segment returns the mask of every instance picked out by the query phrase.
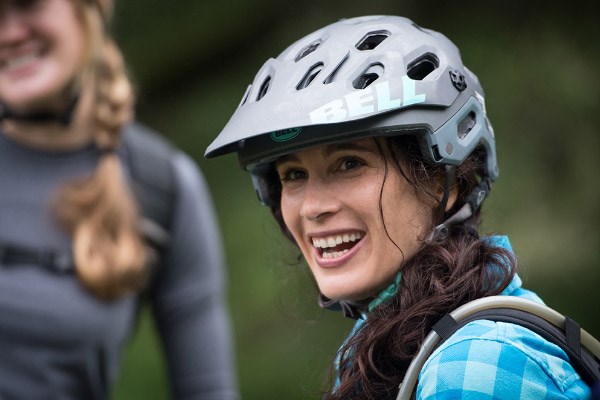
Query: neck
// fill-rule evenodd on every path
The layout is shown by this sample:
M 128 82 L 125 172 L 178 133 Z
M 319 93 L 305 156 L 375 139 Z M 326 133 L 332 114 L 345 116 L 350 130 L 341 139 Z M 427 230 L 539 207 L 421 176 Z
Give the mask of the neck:
M 6 120 L 0 125 L 4 134 L 13 140 L 23 145 L 40 150 L 58 151 L 65 150 L 71 150 L 82 147 L 89 144 L 93 140 L 94 124 L 92 114 L 93 116 L 94 103 L 91 90 L 83 90 L 81 95 L 73 112 L 73 116 L 71 122 L 67 125 L 63 125 L 59 121 L 45 122 L 43 123 L 18 120 Z

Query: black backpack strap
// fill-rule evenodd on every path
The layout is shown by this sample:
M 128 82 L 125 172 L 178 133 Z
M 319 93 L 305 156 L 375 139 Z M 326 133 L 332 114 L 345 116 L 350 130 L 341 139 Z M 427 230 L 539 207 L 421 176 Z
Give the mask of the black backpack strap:
M 586 383 L 591 386 L 600 382 L 600 342 L 584 330 L 573 320 L 560 314 L 547 306 L 528 300 L 511 296 L 492 296 L 473 301 L 462 306 L 450 313 L 443 316 L 433 327 L 432 331 L 425 339 L 418 353 L 413 359 L 399 388 L 398 400 L 410 399 L 416 387 L 418 375 L 426 361 L 434 350 L 455 333 L 458 329 L 475 320 L 490 320 L 498 322 L 506 322 L 522 326 L 538 334 L 548 341 L 557 345 L 567 354 L 572 365 Z
M 565 316 L 565 343 L 571 352 L 573 352 L 578 358 L 581 354 L 581 330 L 579 324 L 567 316 Z
M 526 311 L 506 308 L 483 310 L 459 321 L 455 321 L 451 315 L 447 314 L 438 321 L 432 328 L 442 338 L 435 348 L 437 348 L 458 330 L 471 322 L 478 320 L 485 320 L 510 323 L 521 326 L 539 335 L 548 341 L 560 347 L 568 356 L 570 362 L 585 382 L 589 385 L 600 380 L 600 365 L 586 349 L 581 346 L 580 326 L 570 318 L 565 317 L 565 330 L 561 329 L 550 323 L 541 317 Z
M 74 270 L 74 263 L 70 252 L 61 252 L 50 249 L 42 249 L 27 247 L 11 243 L 0 243 L 0 264 L 9 267 L 14 265 L 29 264 L 40 265 L 57 273 L 64 274 L 72 273 Z
M 441 338 L 441 342 L 448 340 L 462 325 L 457 322 L 450 314 L 446 314 L 432 326 L 432 330 L 436 332 Z

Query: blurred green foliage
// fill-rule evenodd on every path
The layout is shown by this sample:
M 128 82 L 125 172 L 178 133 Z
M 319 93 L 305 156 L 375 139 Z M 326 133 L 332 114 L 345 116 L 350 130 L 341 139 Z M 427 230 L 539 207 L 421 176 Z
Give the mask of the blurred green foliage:
M 371 14 L 405 15 L 420 25 L 445 33 L 461 50 L 465 64 L 478 75 L 486 91 L 487 108 L 497 135 L 501 176 L 484 208 L 484 231 L 509 234 L 519 258 L 520 274 L 526 286 L 538 292 L 549 305 L 579 321 L 589 331 L 600 338 L 600 315 L 597 296 L 600 286 L 600 255 L 599 246 L 600 180 L 598 176 L 600 81 L 599 26 L 587 2 L 554 3 L 505 1 L 421 2 L 415 0 L 367 2 L 352 0 L 286 2 L 263 0 L 248 2 L 241 0 L 204 1 L 130 0 L 118 1 L 114 31 L 121 44 L 139 92 L 138 119 L 154 127 L 195 158 L 203 170 L 211 188 L 221 225 L 228 264 L 229 303 L 233 322 L 240 389 L 244 399 L 295 399 L 318 398 L 335 351 L 352 323 L 339 315 L 317 309 L 315 287 L 292 247 L 285 243 L 267 211 L 259 206 L 247 175 L 239 171 L 234 155 L 208 161 L 202 157 L 206 147 L 226 123 L 261 64 L 304 35 L 340 18 Z M 126 356 L 122 376 L 115 391 L 116 399 L 167 399 L 169 391 L 159 344 L 149 314 L 145 312 Z

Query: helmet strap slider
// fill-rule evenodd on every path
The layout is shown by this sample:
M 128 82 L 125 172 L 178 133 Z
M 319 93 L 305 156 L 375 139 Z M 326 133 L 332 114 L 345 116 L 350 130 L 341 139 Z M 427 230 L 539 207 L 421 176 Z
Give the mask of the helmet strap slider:
M 485 177 L 479 183 L 471 192 L 467 197 L 465 204 L 455 213 L 448 218 L 442 223 L 436 226 L 427 237 L 425 241 L 427 242 L 439 239 L 443 239 L 448 233 L 449 227 L 453 225 L 464 221 L 471 217 L 480 207 L 485 198 L 488 196 L 491 189 L 491 180 L 489 177 Z

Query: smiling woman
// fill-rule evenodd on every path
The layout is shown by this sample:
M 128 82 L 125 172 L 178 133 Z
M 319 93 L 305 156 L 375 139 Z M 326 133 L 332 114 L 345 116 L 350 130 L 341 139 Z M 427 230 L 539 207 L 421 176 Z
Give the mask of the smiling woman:
M 361 300 L 383 289 L 390 282 L 405 258 L 410 258 L 415 253 L 431 215 L 431 208 L 419 198 L 417 194 L 398 170 L 393 169 L 386 175 L 387 162 L 376 139 L 363 139 L 342 144 L 334 144 L 308 149 L 280 158 L 275 164 L 282 183 L 281 206 L 284 225 L 288 228 L 307 261 L 323 295 L 335 299 Z M 395 243 L 402 243 L 401 248 Z
M 275 59 L 267 60 L 223 131 L 206 150 L 207 157 L 237 151 L 241 166 L 250 172 L 261 201 L 269 207 L 284 234 L 299 248 L 318 286 L 320 305 L 357 319 L 355 327 L 336 355 L 335 382 L 323 397 L 330 399 L 394 399 L 409 365 L 434 323 L 447 313 L 472 300 L 493 295 L 517 296 L 542 303 L 537 294 L 522 288 L 510 244 L 505 236 L 480 237 L 478 230 L 482 205 L 498 175 L 494 132 L 486 114 L 483 90 L 476 76 L 462 62 L 458 49 L 443 34 L 421 27 L 404 17 L 371 16 L 340 20 L 293 43 Z M 431 355 L 419 377 L 416 398 L 587 398 L 591 392 L 571 365 L 567 354 L 527 328 L 503 322 L 475 321 L 465 325 Z M 274 138 L 272 133 L 295 131 L 295 135 L 282 141 Z
M 59 109 L 70 100 L 72 77 L 82 69 L 85 45 L 77 12 L 67 1 L 27 1 L 23 2 L 15 2 L 16 8 L 6 5 L 2 7 L 0 17 L 2 24 L 2 43 L 14 43 L 19 45 L 11 46 L 4 45 L 0 54 L 0 90 L 3 100 L 11 105 L 14 110 L 21 112 L 52 108 Z M 56 20 L 63 21 L 57 25 Z
M 135 327 L 142 304 L 149 301 L 165 352 L 174 398 L 198 398 L 209 392 L 214 399 L 237 399 L 227 312 L 224 301 L 223 270 L 219 236 L 209 192 L 193 160 L 147 128 L 133 121 L 134 95 L 120 51 L 106 30 L 112 11 L 112 0 L 1 0 L 0 5 L 0 187 L 0 373 L 0 398 L 109 399 L 119 371 L 122 352 Z

